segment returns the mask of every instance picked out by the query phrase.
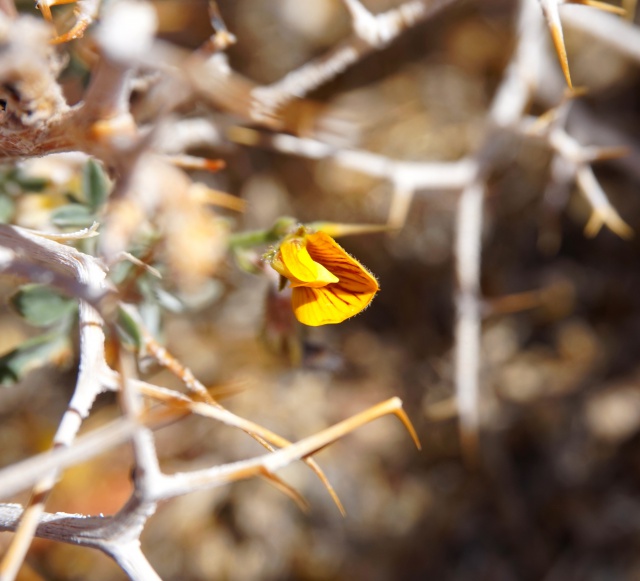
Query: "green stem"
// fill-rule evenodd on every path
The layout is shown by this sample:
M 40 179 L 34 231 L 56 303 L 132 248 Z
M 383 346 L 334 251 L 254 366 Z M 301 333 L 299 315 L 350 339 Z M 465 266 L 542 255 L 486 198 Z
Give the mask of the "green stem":
M 290 231 L 293 226 L 298 224 L 296 219 L 289 217 L 280 217 L 269 230 L 256 230 L 231 234 L 229 238 L 229 245 L 232 250 L 243 248 L 248 248 L 265 245 L 276 242 L 281 239 Z

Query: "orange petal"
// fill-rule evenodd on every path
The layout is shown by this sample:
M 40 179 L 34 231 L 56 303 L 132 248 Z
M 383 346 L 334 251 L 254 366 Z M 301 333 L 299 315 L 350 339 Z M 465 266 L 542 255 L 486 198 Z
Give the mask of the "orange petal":
M 327 234 L 323 232 L 317 232 L 307 236 L 307 249 L 311 258 L 325 267 L 339 279 L 339 284 L 346 293 L 376 293 L 379 289 L 376 279 L 367 269 L 351 256 Z

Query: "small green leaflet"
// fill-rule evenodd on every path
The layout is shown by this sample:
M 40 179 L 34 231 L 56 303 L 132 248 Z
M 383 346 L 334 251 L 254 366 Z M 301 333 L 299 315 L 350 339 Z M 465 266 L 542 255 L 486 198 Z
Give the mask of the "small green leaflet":
M 77 301 L 66 297 L 47 286 L 38 284 L 29 284 L 20 288 L 10 299 L 10 304 L 27 322 L 35 326 L 44 327 L 57 323 L 75 313 L 77 306 Z
M 8 195 L 0 192 L 0 223 L 8 223 L 13 218 L 15 211 L 15 203 L 12 198 Z
M 137 321 L 123 308 L 121 306 L 118 310 L 117 328 L 123 341 L 139 350 L 141 349 L 144 344 L 144 340 Z
M 74 203 L 62 206 L 55 209 L 51 215 L 51 220 L 54 225 L 61 228 L 73 228 L 80 229 L 90 227 L 95 220 L 93 213 L 85 206 L 81 204 Z
M 106 200 L 109 192 L 109 182 L 101 166 L 93 159 L 89 159 L 83 168 L 82 179 L 82 188 L 89 210 L 92 214 L 98 211 L 102 206 Z
M 7 386 L 13 385 L 21 379 L 30 371 L 49 363 L 59 364 L 70 359 L 72 352 L 72 345 L 67 333 L 51 332 L 33 338 L 26 341 L 0 358 L 0 385 Z

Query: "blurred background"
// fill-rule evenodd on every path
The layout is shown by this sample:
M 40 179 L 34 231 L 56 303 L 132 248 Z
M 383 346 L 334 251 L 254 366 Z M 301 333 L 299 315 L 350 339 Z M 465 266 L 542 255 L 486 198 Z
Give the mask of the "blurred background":
M 298 329 L 292 337 L 302 347 L 303 361 L 296 366 L 264 336 L 270 281 L 240 271 L 230 258 L 219 270 L 206 310 L 166 316 L 162 333 L 170 350 L 207 385 L 220 390 L 229 409 L 296 441 L 389 397 L 400 396 L 424 444 L 418 453 L 398 421 L 388 416 L 360 429 L 317 456 L 347 510 L 343 519 L 320 483 L 302 463 L 280 473 L 311 502 L 308 515 L 264 480 L 256 479 L 176 499 L 160 507 L 142 535 L 146 555 L 164 580 L 302 581 L 355 580 L 562 581 L 626 580 L 640 578 L 640 250 L 638 239 L 623 240 L 606 230 L 589 239 L 582 233 L 591 209 L 571 186 L 559 197 L 549 197 L 551 153 L 547 148 L 515 136 L 490 177 L 486 203 L 482 276 L 483 292 L 495 307 L 483 326 L 481 455 L 475 468 L 462 462 L 456 418 L 452 415 L 452 355 L 454 311 L 453 240 L 457 194 L 450 192 L 416 193 L 405 226 L 397 233 L 350 237 L 340 243 L 377 276 L 382 290 L 367 311 L 339 326 Z M 456 3 L 364 60 L 309 97 L 318 104 L 318 125 L 325 140 L 411 161 L 456 161 L 473 152 L 482 139 L 489 104 L 514 47 L 515 3 L 507 0 Z M 234 219 L 233 230 L 268 228 L 279 216 L 292 215 L 303 221 L 385 223 L 393 194 L 388 184 L 325 160 L 316 161 L 228 143 L 200 154 L 226 160 L 227 168 L 214 176 L 195 176 L 248 201 L 246 213 Z M 574 85 L 588 88 L 568 122 L 569 131 L 587 145 L 629 145 L 630 158 L 597 163 L 595 172 L 614 206 L 635 231 L 640 226 L 637 151 L 640 112 L 638 67 L 592 37 L 568 28 L 565 32 Z M 220 0 L 220 12 L 239 42 L 228 51 L 232 68 L 261 84 L 273 82 L 350 35 L 349 17 L 339 0 Z M 47 448 L 71 392 L 76 372 L 71 364 L 66 370 L 48 366 L 0 393 L 0 461 L 3 466 Z M 249 437 L 200 418 L 191 418 L 157 431 L 157 447 L 167 473 L 228 462 L 262 453 Z M 130 495 L 131 454 L 126 447 L 66 472 L 47 510 L 113 514 Z M 122 572 L 105 557 L 89 550 L 37 540 L 20 579 L 124 579 Z M 163 38 L 194 50 L 211 35 L 206 2 L 198 0 L 156 0 Z M 9 309 L 1 315 L 0 345 L 5 352 L 33 333 Z M 62 78 L 70 101 L 78 100 L 84 72 L 73 64 L 83 42 L 67 47 L 72 56 Z M 104 395 L 85 430 L 119 415 L 113 397 Z M 521 309 L 500 308 L 500 298 L 531 291 Z M 364 4 L 375 13 L 399 5 L 396 0 L 369 0 Z M 188 117 L 211 114 L 198 103 L 185 103 L 180 113 Z M 151 371 L 148 381 L 177 387 L 174 377 Z M 549 84 L 559 84 L 558 60 L 549 60 Z M 533 113 L 543 112 L 552 104 L 541 99 L 532 103 Z M 71 12 L 56 10 L 60 31 Z

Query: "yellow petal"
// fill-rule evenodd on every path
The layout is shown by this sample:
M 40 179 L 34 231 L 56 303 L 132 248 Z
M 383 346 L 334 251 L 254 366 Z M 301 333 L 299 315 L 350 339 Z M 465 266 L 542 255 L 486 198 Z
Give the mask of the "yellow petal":
M 283 242 L 280 247 L 280 254 L 284 265 L 289 273 L 280 272 L 285 276 L 291 280 L 291 286 L 294 288 L 298 286 L 305 286 L 314 288 L 326 286 L 327 284 L 337 282 L 339 279 L 322 265 L 314 260 L 309 253 L 302 238 L 297 237 L 293 237 Z
M 328 324 L 337 324 L 361 312 L 371 301 L 376 292 L 357 294 L 349 293 L 333 284 L 320 288 L 299 287 L 292 289 L 292 306 L 296 317 L 301 323 L 311 326 L 316 326 Z
M 343 249 L 329 236 L 321 231 L 307 236 L 307 250 L 314 261 L 321 263 L 338 276 L 339 281 L 320 288 L 311 288 L 307 286 L 294 287 L 292 293 L 292 306 L 297 319 L 302 323 L 311 326 L 339 323 L 357 314 L 367 307 L 379 289 L 376 279 L 356 260 Z

